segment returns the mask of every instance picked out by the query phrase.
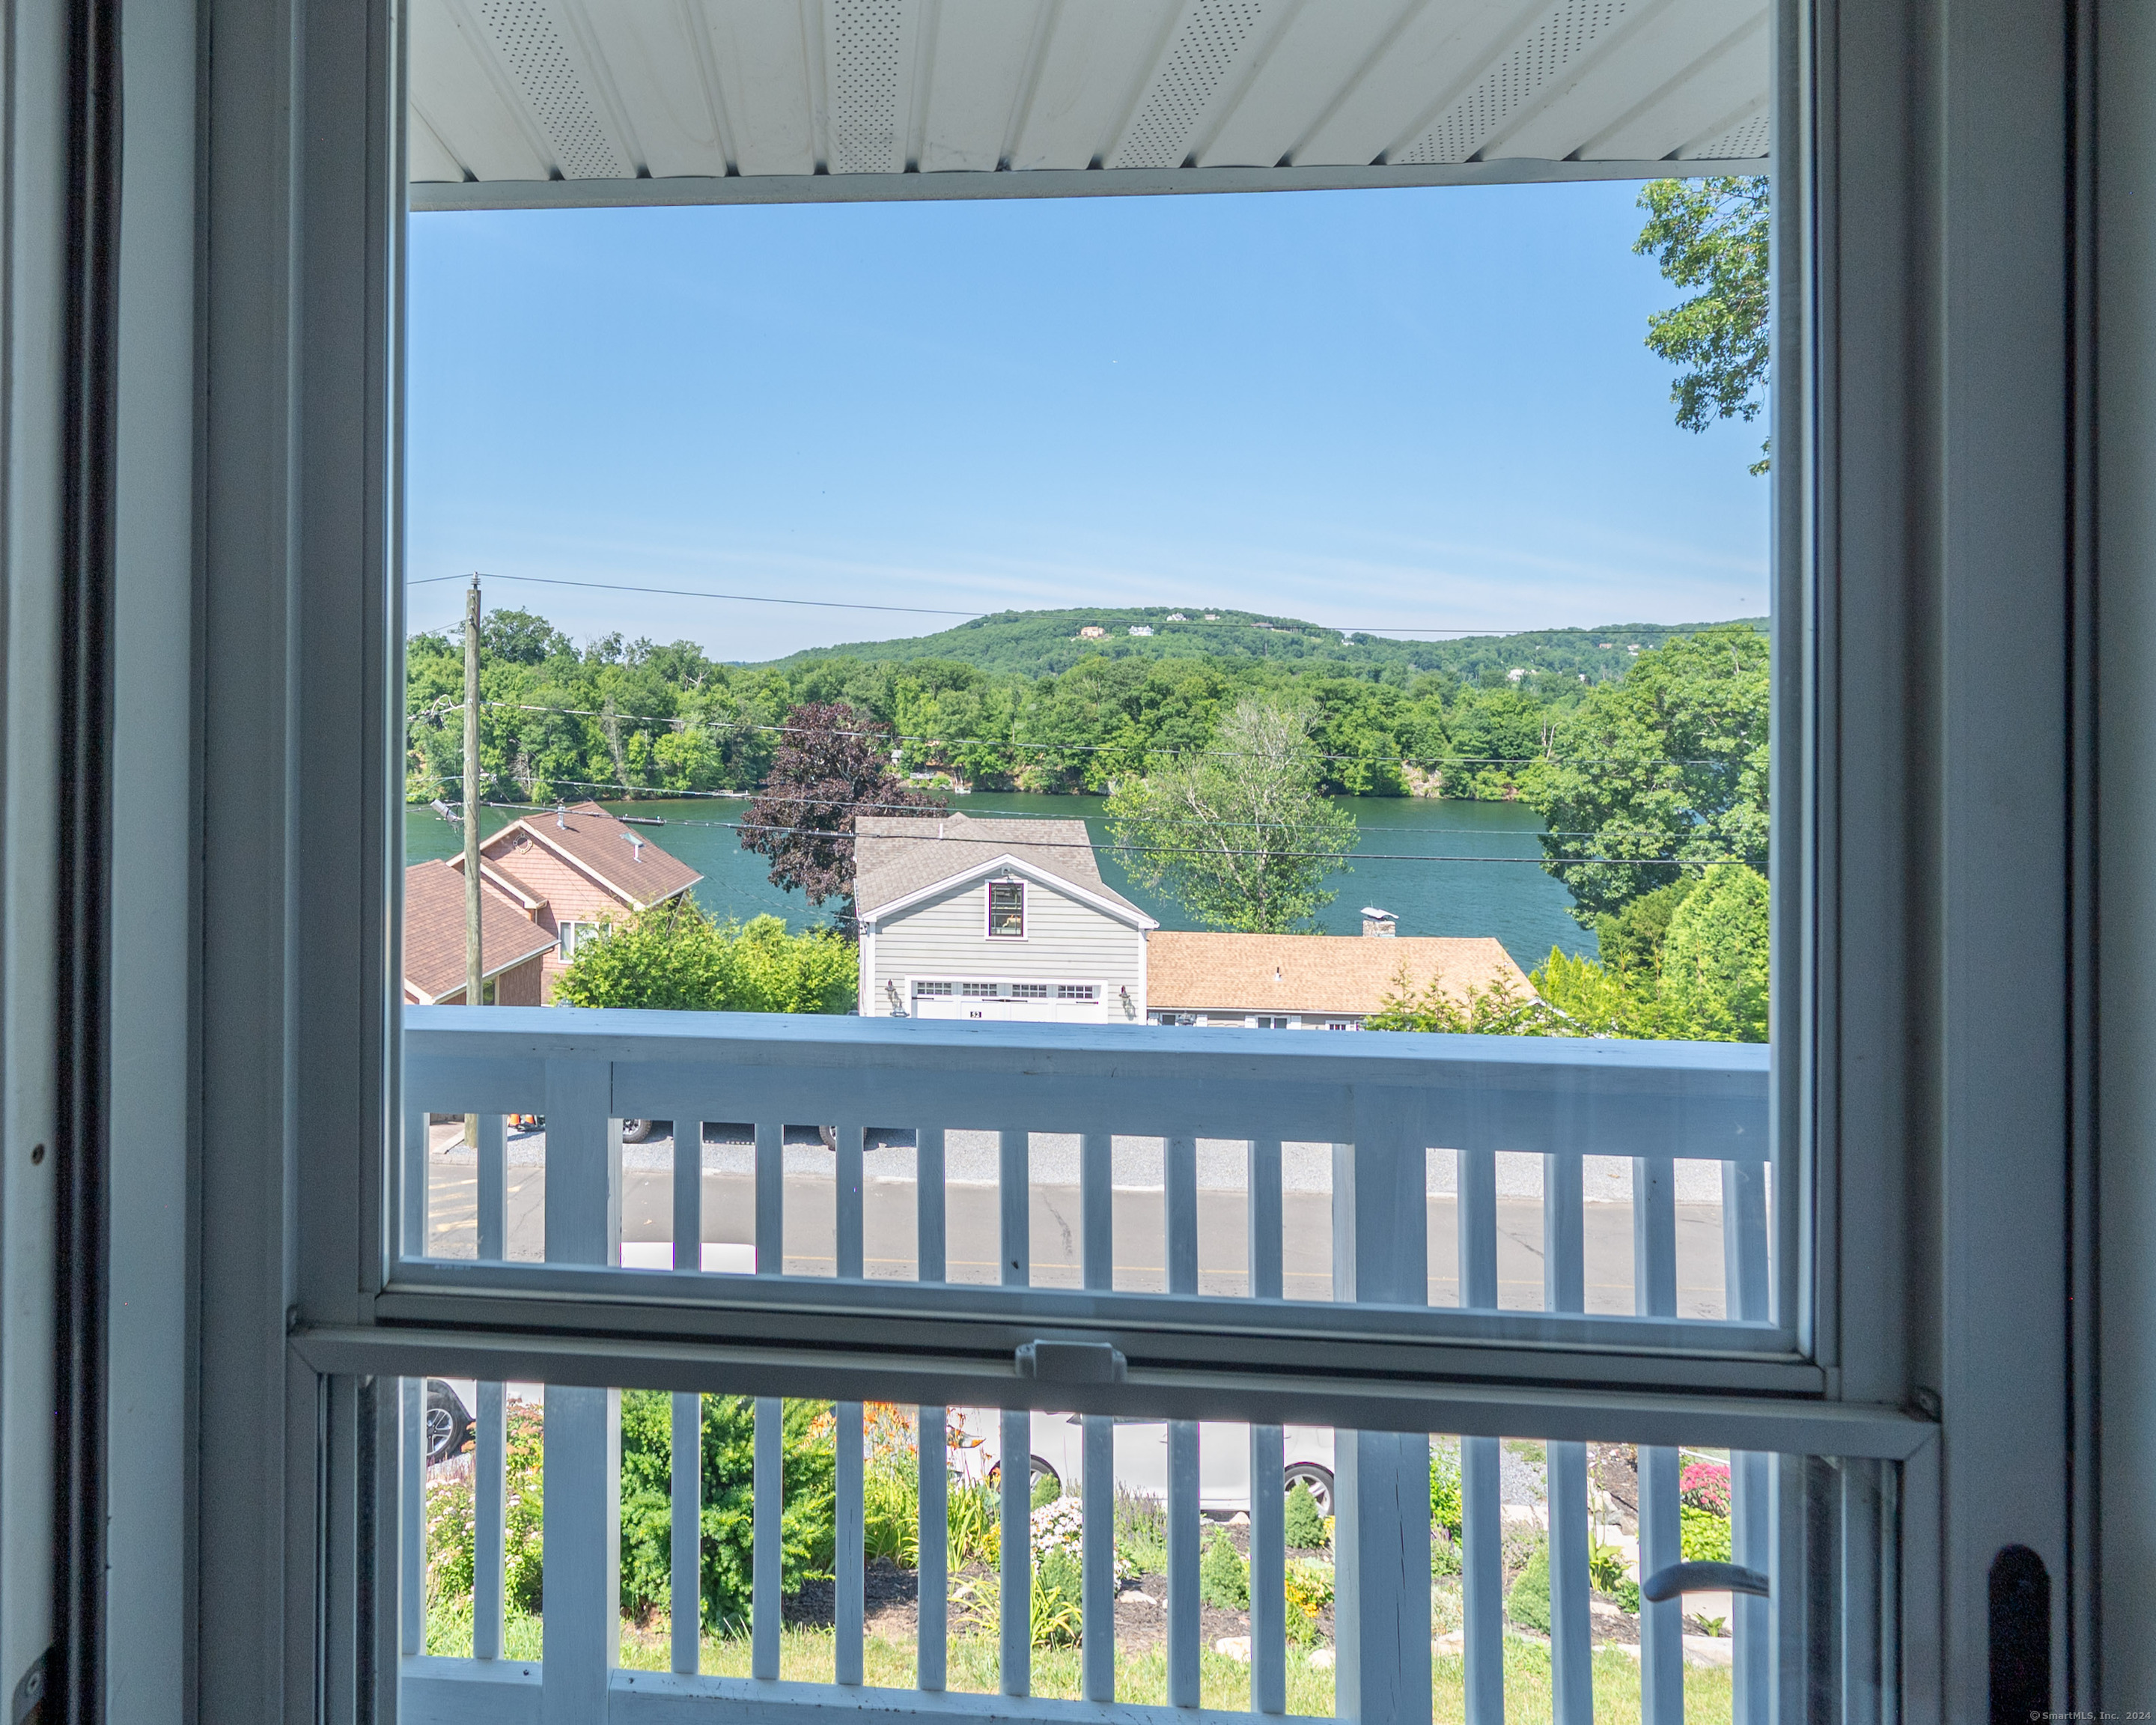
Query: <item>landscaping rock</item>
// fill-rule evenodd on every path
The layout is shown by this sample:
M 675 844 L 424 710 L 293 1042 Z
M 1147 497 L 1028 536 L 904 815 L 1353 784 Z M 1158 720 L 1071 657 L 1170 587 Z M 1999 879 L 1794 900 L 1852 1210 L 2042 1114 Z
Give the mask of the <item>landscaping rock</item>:
M 1214 1651 L 1218 1653 L 1241 1663 L 1249 1664 L 1251 1656 L 1251 1639 L 1248 1635 L 1221 1637 L 1214 1644 Z
M 1334 1669 L 1336 1656 L 1334 1649 L 1328 1647 L 1314 1650 L 1309 1656 L 1309 1664 L 1313 1669 L 1329 1670 Z

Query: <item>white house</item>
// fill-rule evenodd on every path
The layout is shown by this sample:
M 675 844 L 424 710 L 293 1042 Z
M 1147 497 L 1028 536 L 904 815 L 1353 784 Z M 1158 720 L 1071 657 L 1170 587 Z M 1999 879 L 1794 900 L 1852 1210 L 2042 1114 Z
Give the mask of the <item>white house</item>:
M 855 907 L 860 929 L 860 1009 L 863 1015 L 1143 1024 L 1147 1020 L 1147 937 L 1158 922 L 1102 882 L 1082 820 L 985 818 L 931 813 L 922 816 L 856 818 Z

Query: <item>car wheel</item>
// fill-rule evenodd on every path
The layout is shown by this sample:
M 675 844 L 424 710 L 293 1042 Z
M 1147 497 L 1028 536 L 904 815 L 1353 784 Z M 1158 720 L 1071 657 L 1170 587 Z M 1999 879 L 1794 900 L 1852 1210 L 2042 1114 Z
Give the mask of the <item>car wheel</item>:
M 1305 1486 L 1310 1492 L 1321 1514 L 1329 1516 L 1333 1513 L 1334 1477 L 1330 1470 L 1315 1463 L 1295 1463 L 1285 1469 L 1284 1492 L 1291 1492 L 1298 1484 Z
M 424 1432 L 427 1462 L 430 1464 L 442 1462 L 462 1452 L 471 1437 L 472 1418 L 451 1386 L 441 1379 L 430 1379 L 427 1381 L 424 1414 Z
M 1062 1493 L 1062 1484 L 1060 1475 L 1053 1465 L 1038 1455 L 1030 1457 L 1029 1476 L 1032 1490 L 1037 1494 L 1043 1481 L 1046 1481 L 1055 1488 L 1055 1496 L 1060 1497 Z M 1001 1466 L 1000 1461 L 990 1466 L 985 1476 L 986 1482 L 992 1487 L 999 1486 Z
M 625 1143 L 637 1143 L 644 1142 L 651 1137 L 654 1127 L 654 1121 L 641 1119 L 623 1119 L 622 1123 L 622 1142 Z

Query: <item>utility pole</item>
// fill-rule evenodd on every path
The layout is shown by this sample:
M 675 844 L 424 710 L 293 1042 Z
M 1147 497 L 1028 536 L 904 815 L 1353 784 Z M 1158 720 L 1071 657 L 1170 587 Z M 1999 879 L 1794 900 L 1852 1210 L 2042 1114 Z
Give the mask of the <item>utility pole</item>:
M 481 612 L 480 576 L 475 572 L 468 595 L 465 632 L 465 695 L 463 783 L 463 830 L 465 886 L 466 1004 L 472 1007 L 482 1004 L 482 970 L 480 836 L 479 820 L 480 743 L 480 629 Z

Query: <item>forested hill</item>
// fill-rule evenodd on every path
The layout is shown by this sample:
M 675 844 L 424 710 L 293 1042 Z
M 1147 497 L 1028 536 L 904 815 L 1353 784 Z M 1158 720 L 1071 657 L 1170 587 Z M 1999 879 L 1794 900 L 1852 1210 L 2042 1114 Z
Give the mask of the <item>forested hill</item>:
M 1692 758 L 1705 743 L 1650 747 L 1640 739 L 1670 720 L 1614 716 L 1634 689 L 1697 685 L 1727 704 L 1718 679 L 1737 676 L 1763 737 L 1765 642 L 1746 622 L 1688 629 L 1560 631 L 1429 645 L 1389 641 L 1351 646 L 1303 626 L 1260 629 L 1247 618 L 1223 636 L 1188 635 L 1162 617 L 1152 637 L 1101 637 L 1064 670 L 1028 671 L 961 656 L 969 639 L 995 647 L 997 623 L 754 667 L 713 661 L 692 641 L 662 644 L 613 635 L 579 646 L 535 614 L 505 608 L 488 614 L 482 630 L 481 766 L 490 799 L 516 802 L 751 790 L 762 784 L 787 716 L 797 705 L 844 701 L 891 730 L 901 769 L 987 788 L 1099 792 L 1162 757 L 1204 750 L 1221 716 L 1249 695 L 1302 710 L 1323 759 L 1323 789 L 1349 793 L 1512 798 L 1567 756 L 1604 762 L 1625 750 Z M 458 631 L 413 636 L 406 644 L 407 790 L 415 801 L 454 796 L 461 772 L 463 654 Z M 1010 619 L 1002 639 L 1015 655 L 1029 627 L 1060 645 L 1076 619 L 1111 614 L 1066 611 Z M 1233 651 L 1237 636 L 1282 649 Z
M 928 660 L 964 664 L 985 671 L 1035 677 L 1061 675 L 1088 656 L 1137 660 L 1194 659 L 1273 662 L 1285 666 L 1366 677 L 1391 670 L 1396 679 L 1435 670 L 1472 683 L 1517 669 L 1599 682 L 1620 677 L 1637 651 L 1652 649 L 1670 635 L 1691 633 L 1707 624 L 1630 624 L 1428 641 L 1341 632 L 1296 619 L 1234 610 L 1155 608 L 1096 608 L 1000 613 L 929 634 L 810 649 L 769 663 L 788 671 L 832 658 L 893 664 Z M 1081 636 L 1087 626 L 1105 630 L 1101 637 Z M 1767 619 L 1739 619 L 1763 630 Z M 1133 627 L 1151 629 L 1150 635 L 1132 635 Z

